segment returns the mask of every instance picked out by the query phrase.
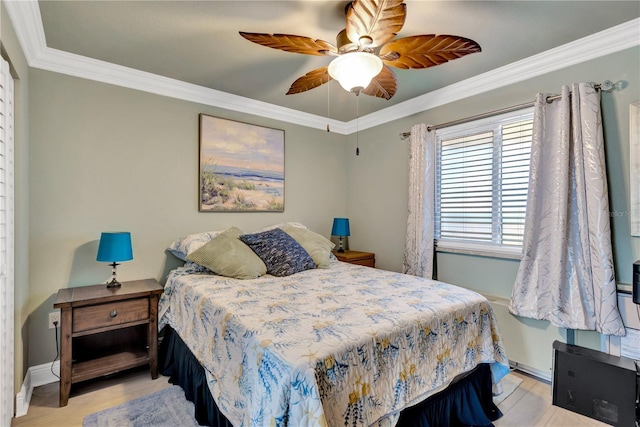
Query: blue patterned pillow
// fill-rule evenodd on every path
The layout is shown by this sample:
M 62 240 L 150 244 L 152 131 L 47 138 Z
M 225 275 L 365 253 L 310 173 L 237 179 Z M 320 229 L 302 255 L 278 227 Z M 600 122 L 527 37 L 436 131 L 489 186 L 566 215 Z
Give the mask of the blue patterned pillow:
M 315 268 L 316 266 L 313 260 L 310 256 L 300 244 L 280 228 L 257 233 L 241 235 L 239 238 L 252 249 L 265 264 L 267 267 L 267 273 L 279 277 L 287 276 L 302 271 Z

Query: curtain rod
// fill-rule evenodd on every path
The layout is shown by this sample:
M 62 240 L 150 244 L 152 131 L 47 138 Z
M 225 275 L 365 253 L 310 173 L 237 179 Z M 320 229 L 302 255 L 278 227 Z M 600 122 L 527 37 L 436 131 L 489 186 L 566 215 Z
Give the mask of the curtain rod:
M 504 108 L 472 116 L 451 121 L 435 125 L 428 126 L 427 129 L 429 131 L 445 127 L 456 125 L 497 115 L 514 111 L 535 105 L 535 101 L 531 101 L 529 102 Z M 611 81 L 605 80 L 603 83 L 594 85 L 595 89 L 600 91 L 609 92 L 613 90 L 615 86 Z M 545 99 L 549 103 L 557 99 L 561 99 L 561 95 L 550 95 Z M 411 136 L 411 132 L 402 132 L 398 135 L 403 140 Z

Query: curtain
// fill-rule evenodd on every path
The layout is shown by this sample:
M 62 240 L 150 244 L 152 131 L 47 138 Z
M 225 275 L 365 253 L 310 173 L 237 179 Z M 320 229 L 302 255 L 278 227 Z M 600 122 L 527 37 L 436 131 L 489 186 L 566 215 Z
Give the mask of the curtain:
M 612 251 L 607 182 L 599 91 L 590 82 L 563 86 L 560 100 L 548 103 L 546 95 L 538 94 L 535 103 L 529 188 L 523 245 L 523 254 L 513 289 L 509 308 L 511 313 L 529 318 L 549 320 L 554 326 L 571 329 L 595 330 L 603 334 L 624 335 L 625 331 L 618 310 Z
M 435 131 L 428 131 L 427 125 L 423 124 L 413 125 L 411 130 L 409 168 L 408 215 L 406 241 L 403 265 L 404 273 L 431 279 L 433 275 L 434 233 L 434 203 L 435 181 Z

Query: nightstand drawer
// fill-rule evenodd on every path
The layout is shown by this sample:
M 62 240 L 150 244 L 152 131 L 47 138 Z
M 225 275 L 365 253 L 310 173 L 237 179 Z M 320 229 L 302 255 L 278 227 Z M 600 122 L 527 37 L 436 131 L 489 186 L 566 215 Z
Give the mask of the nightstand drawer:
M 81 307 L 74 310 L 73 315 L 73 333 L 116 325 L 148 319 L 149 317 L 149 298 L 140 298 L 138 299 L 101 304 L 93 306 Z
M 350 260 L 349 263 L 357 265 L 360 265 L 370 267 L 375 267 L 375 259 L 373 258 L 366 258 L 368 259 L 364 259 Z
M 375 254 L 371 252 L 365 252 L 348 250 L 343 252 L 333 251 L 333 253 L 339 261 L 343 262 L 375 268 Z

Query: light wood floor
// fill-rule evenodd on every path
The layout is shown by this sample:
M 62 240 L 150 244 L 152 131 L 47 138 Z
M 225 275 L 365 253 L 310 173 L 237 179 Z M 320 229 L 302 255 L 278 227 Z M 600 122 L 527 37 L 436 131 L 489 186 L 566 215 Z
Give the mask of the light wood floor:
M 550 384 L 539 380 L 535 378 L 517 371 L 511 372 L 523 380 L 519 387 L 498 406 L 503 413 L 503 417 L 493 423 L 496 427 L 537 426 L 571 427 L 578 426 L 607 426 L 609 425 L 598 421 L 564 409 L 557 406 L 552 405 L 552 396 Z
M 68 406 L 62 408 L 58 408 L 58 382 L 35 388 L 30 404 L 28 414 L 13 420 L 12 427 L 27 426 L 59 427 L 82 426 L 82 420 L 87 415 L 151 393 L 171 386 L 167 378 L 161 376 L 156 380 L 152 380 L 147 370 L 132 371 L 102 380 L 74 385 Z M 504 416 L 494 423 L 497 427 L 552 426 L 606 426 L 608 425 L 552 405 L 550 385 L 520 372 L 513 373 L 524 380 L 521 385 L 499 405 Z

